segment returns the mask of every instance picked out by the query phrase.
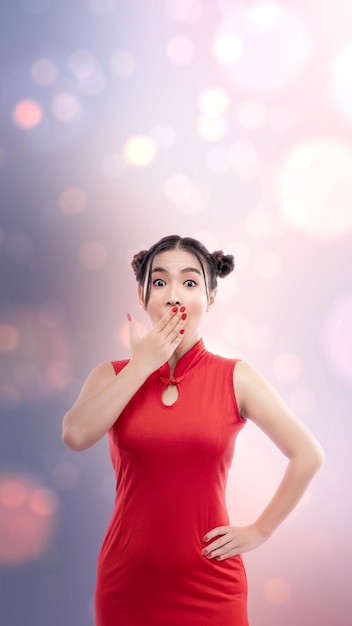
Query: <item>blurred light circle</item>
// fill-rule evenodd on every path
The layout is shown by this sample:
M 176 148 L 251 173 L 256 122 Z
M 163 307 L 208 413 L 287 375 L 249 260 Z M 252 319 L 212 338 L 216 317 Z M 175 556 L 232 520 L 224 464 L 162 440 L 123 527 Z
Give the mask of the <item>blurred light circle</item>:
M 223 148 L 213 147 L 208 151 L 206 159 L 208 168 L 214 172 L 220 173 L 230 171 L 232 163 L 232 159 L 230 151 Z
M 53 115 L 58 121 L 63 122 L 69 122 L 73 120 L 78 115 L 80 108 L 79 103 L 76 96 L 68 92 L 58 92 L 53 96 L 51 104 L 51 111 Z
M 72 379 L 72 371 L 71 366 L 68 362 L 59 360 L 50 363 L 44 372 L 45 378 L 51 388 L 53 388 L 58 391 L 65 389 L 71 383 Z
M 281 260 L 279 256 L 273 252 L 265 252 L 260 254 L 255 258 L 254 263 L 254 267 L 257 274 L 262 278 L 266 280 L 272 280 L 281 274 L 282 268 L 282 264 Z
M 321 331 L 322 342 L 328 357 L 337 374 L 345 381 L 351 385 L 352 383 L 352 326 L 351 322 L 352 318 L 352 292 L 339 295 L 332 304 L 326 315 Z
M 33 561 L 50 547 L 57 520 L 59 508 L 59 501 L 57 495 L 29 474 L 3 473 L 0 476 L 0 518 L 1 522 L 0 543 L 0 564 L 7 566 L 16 566 Z
M 332 100 L 336 110 L 341 116 L 350 122 L 352 122 L 352 43 L 350 43 L 340 51 L 334 60 L 332 66 L 332 72 L 330 84 Z
M 285 382 L 291 382 L 298 379 L 302 372 L 302 365 L 301 361 L 297 355 L 289 352 L 285 352 L 277 355 L 274 359 L 273 364 L 273 368 L 276 376 L 278 380 Z
M 242 39 L 238 35 L 230 33 L 223 33 L 218 36 L 215 42 L 213 49 L 215 55 L 217 59 L 221 62 L 225 64 L 232 64 L 236 62 L 242 56 L 243 52 L 243 46 Z
M 132 75 L 135 71 L 136 66 L 136 62 L 134 58 L 130 53 L 122 51 L 114 53 L 110 60 L 110 67 L 113 73 L 114 74 L 122 78 L 126 78 Z
M 273 92 L 291 83 L 297 76 L 307 61 L 311 48 L 311 36 L 301 14 L 297 8 L 269 1 L 235 4 L 232 13 L 225 16 L 214 45 L 215 56 L 226 65 L 234 81 L 241 86 L 266 92 Z
M 55 362 L 63 362 L 71 364 L 72 354 L 71 347 L 68 336 L 63 327 L 61 318 L 54 324 L 55 310 L 48 310 L 44 316 L 45 304 L 37 309 L 14 309 L 8 314 L 7 319 L 0 319 L 0 325 L 9 324 L 15 328 L 20 339 L 15 349 L 3 353 L 6 365 L 2 378 L 2 396 L 0 404 L 4 409 L 8 399 L 10 405 L 13 399 L 16 405 L 19 401 L 28 404 L 44 397 L 50 396 L 57 392 L 57 388 L 51 386 L 45 375 L 46 370 Z M 49 313 L 52 321 L 49 323 Z
M 15 107 L 13 111 L 13 119 L 16 124 L 21 128 L 25 130 L 29 130 L 37 126 L 41 122 L 43 115 L 41 106 L 38 102 L 29 99 L 20 101 Z
M 213 87 L 205 90 L 200 94 L 199 99 L 199 105 L 202 112 L 208 117 L 217 117 L 222 115 L 229 107 L 229 96 L 222 88 Z
M 68 64 L 71 71 L 78 79 L 83 80 L 88 77 L 92 75 L 96 69 L 97 62 L 95 57 L 91 51 L 84 49 L 78 49 L 70 55 Z
M 105 77 L 101 71 L 96 69 L 94 72 L 84 78 L 80 79 L 78 83 L 79 92 L 87 96 L 94 97 L 99 95 L 105 89 L 106 83 Z
M 105 246 L 99 242 L 95 241 L 86 241 L 79 249 L 78 254 L 78 258 L 81 266 L 88 270 L 98 270 L 105 266 L 107 262 L 107 252 Z
M 23 262 L 27 261 L 33 257 L 34 251 L 34 245 L 33 241 L 27 234 L 19 232 L 15 232 L 8 237 L 5 244 L 5 250 L 9 257 L 13 260 L 17 262 Z
M 20 340 L 20 336 L 19 332 L 17 328 L 11 324 L 0 324 L 0 352 L 6 353 L 7 352 L 11 352 L 17 348 L 19 344 Z
M 205 189 L 199 185 L 195 184 L 189 177 L 181 173 L 176 173 L 166 178 L 163 189 L 165 197 L 183 213 L 187 215 L 200 211 L 205 207 L 207 201 Z
M 299 230 L 308 235 L 319 238 L 329 239 L 346 235 L 352 230 L 352 147 L 349 143 L 336 139 L 326 139 L 322 138 L 299 144 L 292 148 L 282 165 L 278 178 L 278 195 L 281 203 L 280 212 L 282 219 L 289 227 Z
M 88 0 L 88 4 L 89 8 L 93 15 L 100 17 L 107 17 L 111 15 L 115 12 L 116 8 L 116 0 Z
M 290 599 L 292 595 L 292 589 L 290 583 L 285 579 L 280 577 L 276 577 L 268 580 L 264 585 L 263 593 L 265 598 L 268 603 L 275 605 L 279 605 L 286 604 Z
M 154 126 L 149 133 L 149 136 L 154 143 L 158 149 L 167 149 L 171 147 L 175 144 L 176 139 L 176 135 L 175 131 L 171 126 L 164 124 L 159 124 Z
M 30 72 L 31 77 L 34 82 L 41 86 L 47 86 L 52 84 L 56 81 L 58 74 L 58 67 L 52 59 L 48 58 L 42 58 L 34 62 L 31 67 Z
M 168 0 L 167 9 L 170 16 L 174 19 L 186 23 L 193 24 L 200 20 L 203 14 L 203 10 L 202 3 L 198 0 Z
M 198 134 L 204 141 L 211 142 L 216 142 L 221 140 L 228 133 L 229 127 L 227 120 L 223 117 L 216 117 L 200 116 L 197 121 L 197 130 Z
M 87 206 L 87 196 L 84 190 L 78 187 L 68 187 L 63 189 L 59 196 L 58 203 L 59 207 L 64 214 L 71 216 L 77 215 L 81 213 L 86 210 Z
M 108 180 L 116 180 L 121 178 L 125 176 L 128 171 L 128 166 L 125 159 L 119 154 L 112 154 L 105 157 L 102 162 L 101 167 L 102 172 L 104 177 Z
M 264 104 L 260 102 L 251 100 L 253 101 L 247 101 L 242 103 L 238 109 L 237 118 L 240 126 L 246 130 L 256 130 L 260 128 L 264 125 L 267 120 L 267 112 L 266 108 Z
M 261 167 L 258 154 L 255 146 L 253 143 L 246 141 L 237 141 L 232 146 L 230 150 L 231 156 L 232 167 L 238 177 L 247 180 L 252 180 L 258 177 L 261 171 Z
M 166 50 L 166 54 L 170 61 L 176 65 L 186 65 L 192 61 L 195 55 L 195 48 L 194 44 L 190 38 L 183 36 L 178 36 L 180 37 L 175 37 L 168 42 Z
M 125 160 L 130 164 L 136 167 L 144 167 L 149 165 L 155 158 L 157 153 L 155 144 L 149 137 L 142 135 L 137 135 L 132 137 L 124 144 L 123 153 Z

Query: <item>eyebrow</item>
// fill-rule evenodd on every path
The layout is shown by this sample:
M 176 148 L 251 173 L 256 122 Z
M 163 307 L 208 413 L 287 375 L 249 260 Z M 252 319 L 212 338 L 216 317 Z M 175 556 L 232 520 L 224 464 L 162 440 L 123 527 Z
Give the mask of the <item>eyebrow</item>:
M 198 274 L 201 275 L 201 272 L 196 268 L 190 267 L 186 267 L 179 272 L 183 274 L 193 272 Z M 152 273 L 156 272 L 163 273 L 168 273 L 168 271 L 164 268 L 160 267 L 156 267 L 152 269 Z

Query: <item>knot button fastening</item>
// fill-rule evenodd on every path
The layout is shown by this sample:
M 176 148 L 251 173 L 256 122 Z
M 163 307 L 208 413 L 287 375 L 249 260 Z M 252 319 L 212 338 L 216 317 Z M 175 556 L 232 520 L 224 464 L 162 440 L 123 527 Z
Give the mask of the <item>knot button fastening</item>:
M 176 385 L 183 381 L 185 376 L 183 375 L 179 377 L 172 377 L 168 378 L 160 376 L 160 381 L 166 385 L 167 385 L 171 384 Z

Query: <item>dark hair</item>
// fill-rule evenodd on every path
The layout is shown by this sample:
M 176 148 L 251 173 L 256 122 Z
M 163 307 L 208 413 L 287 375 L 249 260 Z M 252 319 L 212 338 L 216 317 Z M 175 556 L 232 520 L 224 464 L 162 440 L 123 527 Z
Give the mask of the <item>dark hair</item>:
M 161 239 L 147 250 L 144 250 L 134 255 L 131 265 L 136 276 L 138 283 L 143 286 L 147 279 L 147 284 L 145 294 L 145 307 L 149 300 L 151 289 L 151 280 L 152 264 L 156 255 L 164 251 L 174 249 L 182 249 L 195 255 L 199 262 L 202 270 L 207 296 L 209 297 L 208 290 L 213 291 L 217 286 L 217 277 L 223 278 L 233 271 L 234 267 L 234 259 L 233 255 L 224 255 L 223 251 L 221 250 L 210 253 L 202 243 L 197 240 L 190 237 L 183 238 L 177 235 L 171 235 Z M 205 270 L 206 265 L 207 271 Z

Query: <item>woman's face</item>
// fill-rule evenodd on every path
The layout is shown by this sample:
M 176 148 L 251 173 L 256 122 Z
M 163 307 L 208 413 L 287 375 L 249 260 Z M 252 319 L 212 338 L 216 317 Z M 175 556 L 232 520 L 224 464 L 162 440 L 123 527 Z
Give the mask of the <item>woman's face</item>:
M 181 249 L 173 249 L 162 252 L 155 256 L 152 266 L 151 285 L 150 297 L 146 309 L 151 321 L 154 326 L 166 312 L 176 305 L 186 307 L 187 319 L 185 330 L 187 334 L 198 331 L 200 322 L 209 305 L 213 304 L 216 295 L 216 291 L 209 293 L 208 300 L 201 266 L 196 256 L 191 253 Z M 139 303 L 144 307 L 144 289 L 139 285 Z

